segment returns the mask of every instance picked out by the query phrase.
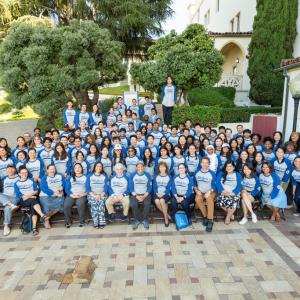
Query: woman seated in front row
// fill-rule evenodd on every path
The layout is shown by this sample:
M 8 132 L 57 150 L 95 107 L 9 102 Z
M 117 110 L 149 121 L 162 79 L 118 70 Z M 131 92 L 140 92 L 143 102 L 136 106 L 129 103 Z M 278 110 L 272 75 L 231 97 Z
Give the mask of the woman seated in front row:
M 39 189 L 37 184 L 34 180 L 29 177 L 29 173 L 25 166 L 21 166 L 19 169 L 19 175 L 20 179 L 15 183 L 15 191 L 16 197 L 20 200 L 19 205 L 24 208 L 29 208 L 29 212 L 32 220 L 32 232 L 34 236 L 38 235 L 37 223 L 38 215 L 41 217 L 42 222 L 48 221 L 49 217 L 45 215 L 42 211 L 39 201 L 38 196 L 38 191 Z
M 262 197 L 261 195 L 262 205 L 266 206 L 272 210 L 272 215 L 270 219 L 272 221 L 281 221 L 283 220 L 280 215 L 280 209 L 287 208 L 287 198 L 280 185 L 280 179 L 278 175 L 274 171 L 273 173 L 273 168 L 270 162 L 265 162 L 262 166 L 262 174 L 260 174 L 259 179 L 262 191 Z
M 218 189 L 217 203 L 227 214 L 225 220 L 225 225 L 229 225 L 231 220 L 234 220 L 234 213 L 236 209 L 239 205 L 240 199 L 240 194 L 242 187 L 242 178 L 240 174 L 235 171 L 235 164 L 231 161 L 227 161 L 224 166 L 221 173 L 217 176 L 217 191 Z
M 174 220 L 175 216 L 175 215 L 179 209 L 179 205 L 180 203 L 182 207 L 186 214 L 190 224 L 192 223 L 191 218 L 190 204 L 193 202 L 193 181 L 189 175 L 187 175 L 187 170 L 185 165 L 183 164 L 179 164 L 178 168 L 179 174 L 173 178 L 171 190 L 172 190 L 172 196 L 173 196 L 171 201 L 172 209 L 172 216 Z
M 44 175 L 41 181 L 40 192 L 40 201 L 43 211 L 49 218 L 59 212 L 63 212 L 64 202 L 64 189 L 65 183 L 64 176 L 60 174 L 56 173 L 56 169 L 54 165 L 47 165 L 47 175 Z M 44 225 L 47 230 L 51 228 L 49 220 L 46 220 Z

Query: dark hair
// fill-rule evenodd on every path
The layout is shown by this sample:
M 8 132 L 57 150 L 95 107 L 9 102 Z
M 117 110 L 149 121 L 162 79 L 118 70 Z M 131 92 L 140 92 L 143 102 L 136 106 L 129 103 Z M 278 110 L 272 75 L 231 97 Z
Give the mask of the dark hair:
M 75 168 L 78 164 L 81 168 L 81 173 L 83 174 L 84 171 L 81 163 L 75 163 L 73 167 L 72 177 L 74 181 L 76 181 Z
M 281 145 L 283 141 L 283 137 L 282 132 L 278 131 L 276 131 L 274 132 L 272 138 L 273 136 L 273 140 L 274 144 L 275 142 L 274 138 L 275 134 L 279 134 L 280 136 L 279 144 Z
M 56 168 L 54 164 L 49 164 L 46 169 L 48 170 L 50 167 L 54 167 L 56 171 Z
M 117 161 L 117 156 L 116 151 L 113 151 L 113 155 L 112 164 L 114 166 L 117 164 L 115 163 L 120 163 L 124 165 L 126 168 L 126 161 L 123 155 L 123 151 L 120 152 L 120 158 L 118 162 Z
M 259 141 L 261 141 L 262 137 L 259 133 L 253 133 L 251 134 L 251 138 L 252 140 L 254 136 L 257 136 Z
M 94 164 L 93 171 L 93 173 L 95 173 L 96 167 L 97 165 L 101 165 L 102 169 L 103 170 L 99 173 L 101 174 L 105 174 L 104 170 L 104 166 L 103 166 L 102 162 L 98 161 Z
M 254 178 L 256 174 L 255 170 L 252 165 L 248 164 L 244 164 L 246 165 L 243 165 L 242 169 L 242 173 L 243 177 L 245 177 L 244 168 L 246 167 L 250 169 L 251 171 L 250 177 L 253 178 Z
M 54 155 L 53 155 L 55 159 L 65 160 L 66 159 L 68 155 L 64 145 L 62 144 L 64 143 L 59 142 L 55 145 L 54 150 Z M 58 147 L 61 146 L 63 150 L 60 156 L 59 152 L 58 154 L 57 147 Z
M 272 145 L 272 149 L 274 145 L 274 143 L 273 138 L 269 137 L 265 137 L 263 140 L 263 143 L 270 142 Z
M 18 152 L 17 155 L 17 160 L 20 153 L 24 154 L 26 162 L 28 159 L 28 155 L 26 151 L 22 150 Z
M 100 157 L 100 153 L 99 149 L 95 144 L 91 144 L 88 151 L 88 155 L 92 154 L 91 153 L 91 150 L 90 150 L 93 145 L 96 149 L 95 156 L 96 160 Z
M 44 145 L 46 141 L 50 141 L 48 142 L 52 143 L 52 139 L 49 137 L 45 137 L 43 141 L 43 143 Z
M 227 160 L 229 161 L 226 161 L 222 169 L 222 174 L 223 184 L 224 184 L 227 178 L 228 173 L 227 173 L 226 169 L 229 164 L 233 166 L 234 170 L 235 169 L 235 165 L 233 161 L 231 160 Z
M 169 152 L 167 148 L 164 146 L 162 146 L 159 150 L 159 158 L 161 156 L 161 152 L 162 150 L 166 150 L 168 156 L 169 156 Z
M 272 173 L 274 169 L 271 163 L 269 162 L 264 161 L 262 164 L 262 169 L 265 164 L 270 170 L 270 173 Z
M 97 110 L 95 114 L 95 116 L 99 117 L 101 115 L 99 106 L 96 104 L 95 104 L 92 106 L 97 105 Z
M 111 146 L 111 139 L 110 141 L 109 136 L 108 138 L 107 136 L 103 138 L 101 144 L 101 148 L 102 150 L 105 145 L 106 147 L 105 142 L 106 141 L 108 140 L 109 141 L 109 145 L 107 146 L 108 150 Z
M 145 166 L 152 167 L 154 163 L 154 160 L 151 149 L 148 147 L 144 149 L 143 157 L 143 161 L 145 165 Z M 145 155 L 145 151 L 148 150 L 150 151 L 150 156 L 148 162 L 147 159 Z

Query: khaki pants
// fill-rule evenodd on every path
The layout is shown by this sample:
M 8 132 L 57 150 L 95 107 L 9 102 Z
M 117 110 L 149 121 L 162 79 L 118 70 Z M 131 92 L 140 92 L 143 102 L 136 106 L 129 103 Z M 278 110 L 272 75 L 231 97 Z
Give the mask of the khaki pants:
M 116 203 L 121 203 L 123 206 L 123 212 L 124 216 L 127 216 L 129 211 L 130 203 L 129 196 L 123 196 L 122 200 Z M 106 207 L 108 211 L 109 214 L 115 213 L 114 208 L 114 203 L 111 196 L 106 201 Z
M 203 193 L 200 197 L 200 195 L 196 194 L 195 201 L 199 208 L 203 216 L 204 217 L 212 220 L 214 216 L 214 205 L 216 193 L 215 192 L 211 192 L 209 197 L 206 200 Z M 205 202 L 207 203 L 207 207 L 206 208 Z

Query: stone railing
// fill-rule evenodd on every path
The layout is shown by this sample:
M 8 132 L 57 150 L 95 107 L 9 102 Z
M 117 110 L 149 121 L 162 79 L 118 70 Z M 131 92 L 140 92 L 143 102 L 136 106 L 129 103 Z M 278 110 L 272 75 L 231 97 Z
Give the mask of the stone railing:
M 221 80 L 218 82 L 217 86 L 233 87 L 237 89 L 235 90 L 242 90 L 242 86 L 243 76 L 241 75 L 234 75 L 230 76 L 223 76 Z

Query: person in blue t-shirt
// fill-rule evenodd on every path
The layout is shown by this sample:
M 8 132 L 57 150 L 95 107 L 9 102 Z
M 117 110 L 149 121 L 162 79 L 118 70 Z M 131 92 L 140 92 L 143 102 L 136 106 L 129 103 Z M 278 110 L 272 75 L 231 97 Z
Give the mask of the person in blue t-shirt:
M 0 205 L 4 207 L 4 221 L 3 219 L 4 230 L 3 232 L 4 236 L 8 236 L 11 233 L 10 226 L 12 214 L 17 208 L 18 210 L 18 206 L 19 198 L 18 200 L 15 194 L 14 185 L 19 178 L 17 174 L 16 173 L 16 167 L 13 165 L 7 165 L 6 175 L 4 178 L 0 179 L 1 185 L 0 201 Z
M 280 209 L 287 207 L 287 198 L 280 185 L 280 179 L 278 175 L 273 171 L 273 166 L 268 162 L 264 162 L 262 166 L 262 172 L 259 177 L 260 184 L 262 191 L 262 195 L 261 197 L 263 205 L 269 207 L 272 211 L 272 215 L 270 219 L 272 221 L 280 221 L 283 219 L 280 215 Z
M 190 204 L 192 203 L 193 199 L 193 181 L 191 177 L 187 174 L 187 170 L 185 165 L 183 164 L 179 164 L 178 168 L 179 174 L 173 178 L 172 184 L 171 188 L 173 197 L 171 201 L 173 220 L 175 216 L 175 215 L 179 209 L 178 207 L 180 203 L 182 207 L 186 214 L 190 224 L 192 223 L 191 218 Z
M 68 176 L 66 182 L 65 193 L 66 191 L 67 196 L 64 202 L 65 226 L 69 229 L 72 223 L 72 206 L 76 205 L 79 217 L 79 227 L 83 227 L 85 224 L 86 205 L 87 199 L 86 183 L 87 179 L 83 172 L 83 167 L 79 162 L 74 165 L 72 176 Z
M 201 165 L 200 169 L 196 173 L 194 179 L 195 200 L 203 216 L 203 220 L 202 224 L 206 227 L 206 232 L 211 232 L 213 227 L 214 207 L 215 200 L 216 194 L 216 176 L 215 172 L 214 172 L 209 169 L 210 165 L 210 159 L 204 156 L 201 160 Z
M 64 190 L 65 182 L 64 175 L 57 173 L 54 165 L 48 165 L 47 170 L 47 174 L 42 177 L 40 188 L 40 202 L 44 213 L 51 217 L 59 212 L 63 213 L 64 201 Z M 45 228 L 49 229 L 51 228 L 49 220 L 45 221 Z
M 246 224 L 248 221 L 248 212 L 250 212 L 252 220 L 253 223 L 257 223 L 257 217 L 255 213 L 253 212 L 252 203 L 254 202 L 255 198 L 259 193 L 260 191 L 260 187 L 258 178 L 256 175 L 255 170 L 251 165 L 247 164 L 245 164 L 242 169 L 242 174 L 243 178 L 242 185 L 241 198 L 244 216 L 243 217 L 239 224 L 242 225 Z
M 145 229 L 149 229 L 149 224 L 148 219 L 150 208 L 151 200 L 152 182 L 151 178 L 149 174 L 145 172 L 145 167 L 143 162 L 139 161 L 136 165 L 136 171 L 130 177 L 129 183 L 130 199 L 130 203 L 133 213 L 134 218 L 135 220 L 132 226 L 133 230 L 138 228 L 139 224 L 143 224 Z M 141 211 L 140 207 L 142 209 L 142 213 Z
M 293 195 L 294 201 L 296 205 L 296 212 L 294 215 L 298 217 L 300 214 L 300 156 L 298 156 L 294 159 L 293 168 L 291 172 L 291 180 Z
M 43 213 L 39 202 L 38 195 L 39 188 L 37 184 L 34 180 L 29 177 L 29 172 L 24 165 L 19 168 L 19 180 L 15 181 L 14 190 L 17 198 L 20 199 L 20 206 L 25 208 L 29 208 L 32 221 L 32 232 L 34 236 L 39 234 L 37 227 L 37 220 L 38 220 L 37 216 L 39 215 L 43 223 L 47 221 L 49 217 Z
M 234 219 L 234 213 L 236 209 L 239 205 L 240 199 L 240 194 L 242 187 L 242 178 L 239 172 L 236 172 L 234 163 L 231 161 L 227 161 L 224 166 L 221 173 L 218 174 L 216 182 L 217 182 L 217 191 L 218 189 L 217 204 L 227 213 L 224 224 L 229 225 L 231 220 Z
M 94 166 L 93 171 L 87 178 L 87 191 L 88 195 L 87 197 L 94 226 L 97 230 L 99 228 L 103 229 L 106 224 L 105 215 L 105 200 L 107 199 L 108 191 L 108 178 L 104 171 L 103 163 L 97 161 Z

